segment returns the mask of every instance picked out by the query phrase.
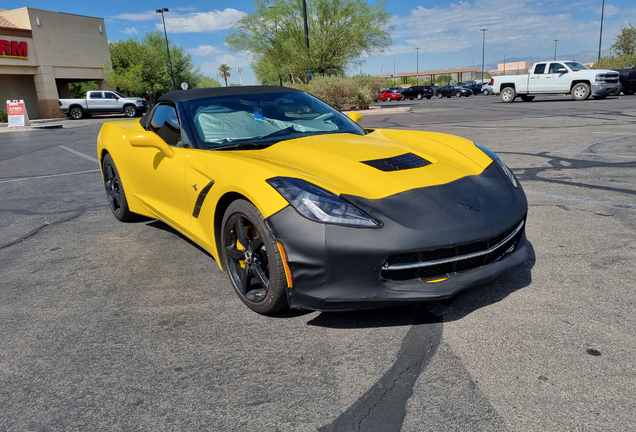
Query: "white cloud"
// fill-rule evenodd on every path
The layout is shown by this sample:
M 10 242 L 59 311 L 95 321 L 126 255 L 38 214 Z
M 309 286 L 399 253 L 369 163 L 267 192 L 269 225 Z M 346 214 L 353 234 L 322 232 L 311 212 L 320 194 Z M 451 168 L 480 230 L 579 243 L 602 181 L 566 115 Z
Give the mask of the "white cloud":
M 220 30 L 231 28 L 232 25 L 246 14 L 235 9 L 228 8 L 222 11 L 216 10 L 208 12 L 192 13 L 186 14 L 182 16 L 172 17 L 166 16 L 166 26 L 169 32 L 174 33 L 205 32 L 214 32 Z M 157 28 L 162 26 L 158 23 Z
M 604 10 L 604 16 L 606 17 L 610 17 L 614 16 L 618 14 L 619 8 L 615 6 L 607 4 L 606 3 Z
M 236 55 L 224 54 L 219 56 L 214 59 L 214 61 L 206 62 L 200 65 L 202 71 L 207 75 L 213 77 L 218 77 L 218 67 L 222 64 L 226 64 L 231 67 L 232 77 L 235 71 L 237 76 L 236 67 L 248 68 L 251 61 L 251 54 L 242 52 Z
M 539 8 L 535 2 L 521 0 L 476 0 L 472 2 L 451 3 L 448 7 L 436 7 L 428 9 L 420 6 L 405 16 L 392 16 L 392 23 L 397 26 L 392 36 L 395 44 L 390 52 L 409 52 L 420 46 L 420 52 L 457 52 L 468 48 L 477 49 L 480 53 L 483 39 L 482 28 L 488 29 L 486 33 L 486 45 L 491 47 L 498 46 L 513 51 L 524 51 L 555 40 L 578 42 L 592 41 L 599 36 L 590 30 L 594 23 L 579 21 L 565 11 L 574 11 L 574 5 L 567 5 L 545 2 Z
M 114 16 L 111 18 L 124 20 L 129 21 L 140 21 L 138 22 L 145 21 L 156 20 L 158 15 L 154 10 L 150 10 L 152 11 L 148 11 L 137 13 L 126 13 Z
M 126 27 L 126 29 L 122 32 L 130 35 L 132 35 L 130 36 L 138 34 L 138 30 L 136 28 L 132 27 Z
M 201 45 L 199 46 L 200 47 L 187 49 L 188 52 L 198 56 L 209 56 L 215 54 L 220 54 L 222 51 L 216 47 L 209 45 Z

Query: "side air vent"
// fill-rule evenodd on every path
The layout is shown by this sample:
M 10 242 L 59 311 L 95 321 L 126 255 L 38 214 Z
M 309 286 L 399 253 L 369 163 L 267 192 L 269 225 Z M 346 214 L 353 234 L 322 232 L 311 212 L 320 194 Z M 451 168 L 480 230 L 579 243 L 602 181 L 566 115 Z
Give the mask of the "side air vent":
M 430 162 L 423 158 L 412 153 L 408 153 L 390 158 L 365 161 L 361 161 L 361 162 L 379 170 L 386 172 L 411 169 L 423 167 L 430 164 Z

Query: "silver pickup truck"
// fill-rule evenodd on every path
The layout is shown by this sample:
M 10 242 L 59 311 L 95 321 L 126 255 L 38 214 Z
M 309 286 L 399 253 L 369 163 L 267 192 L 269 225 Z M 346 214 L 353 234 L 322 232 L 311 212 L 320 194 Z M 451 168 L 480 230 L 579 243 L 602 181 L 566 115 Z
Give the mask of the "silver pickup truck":
M 534 64 L 528 75 L 506 75 L 493 77 L 491 83 L 494 94 L 500 94 L 503 102 L 512 103 L 518 95 L 523 101 L 529 102 L 533 100 L 536 94 L 570 94 L 574 100 L 581 101 L 591 96 L 596 99 L 601 99 L 621 93 L 621 85 L 619 81 L 619 73 L 611 70 L 591 70 L 580 63 L 573 61 L 545 61 Z
M 133 117 L 140 116 L 148 110 L 148 105 L 146 100 L 142 98 L 132 97 L 127 97 L 115 91 L 88 91 L 85 99 L 60 99 L 59 102 L 60 111 L 73 119 L 80 119 L 93 114 L 103 114 L 122 113 L 129 117 Z

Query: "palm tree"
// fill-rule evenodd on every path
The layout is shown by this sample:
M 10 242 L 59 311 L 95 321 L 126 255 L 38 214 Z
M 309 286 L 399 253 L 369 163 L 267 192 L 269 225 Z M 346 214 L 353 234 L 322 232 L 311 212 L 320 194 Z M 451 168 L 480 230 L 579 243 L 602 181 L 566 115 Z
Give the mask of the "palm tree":
M 218 69 L 219 70 L 219 74 L 223 79 L 224 77 L 226 88 L 228 85 L 227 78 L 231 76 L 230 72 L 228 72 L 232 69 L 226 64 L 221 64 Z

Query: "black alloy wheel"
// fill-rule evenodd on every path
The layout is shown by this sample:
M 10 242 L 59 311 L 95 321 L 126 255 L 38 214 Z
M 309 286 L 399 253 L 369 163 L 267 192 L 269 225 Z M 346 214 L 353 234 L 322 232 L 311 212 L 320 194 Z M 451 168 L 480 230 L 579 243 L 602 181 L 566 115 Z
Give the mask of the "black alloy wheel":
M 237 200 L 228 207 L 223 220 L 222 229 L 222 253 L 224 265 L 229 274 L 230 281 L 242 302 L 252 310 L 258 313 L 267 314 L 279 311 L 288 305 L 286 296 L 287 282 L 281 256 L 277 245 L 265 224 L 262 215 L 254 205 L 244 200 Z
M 128 205 L 124 189 L 118 171 L 110 154 L 108 154 L 103 158 L 102 171 L 105 189 L 111 210 L 114 216 L 121 221 L 130 221 L 136 218 L 136 214 L 130 211 Z

